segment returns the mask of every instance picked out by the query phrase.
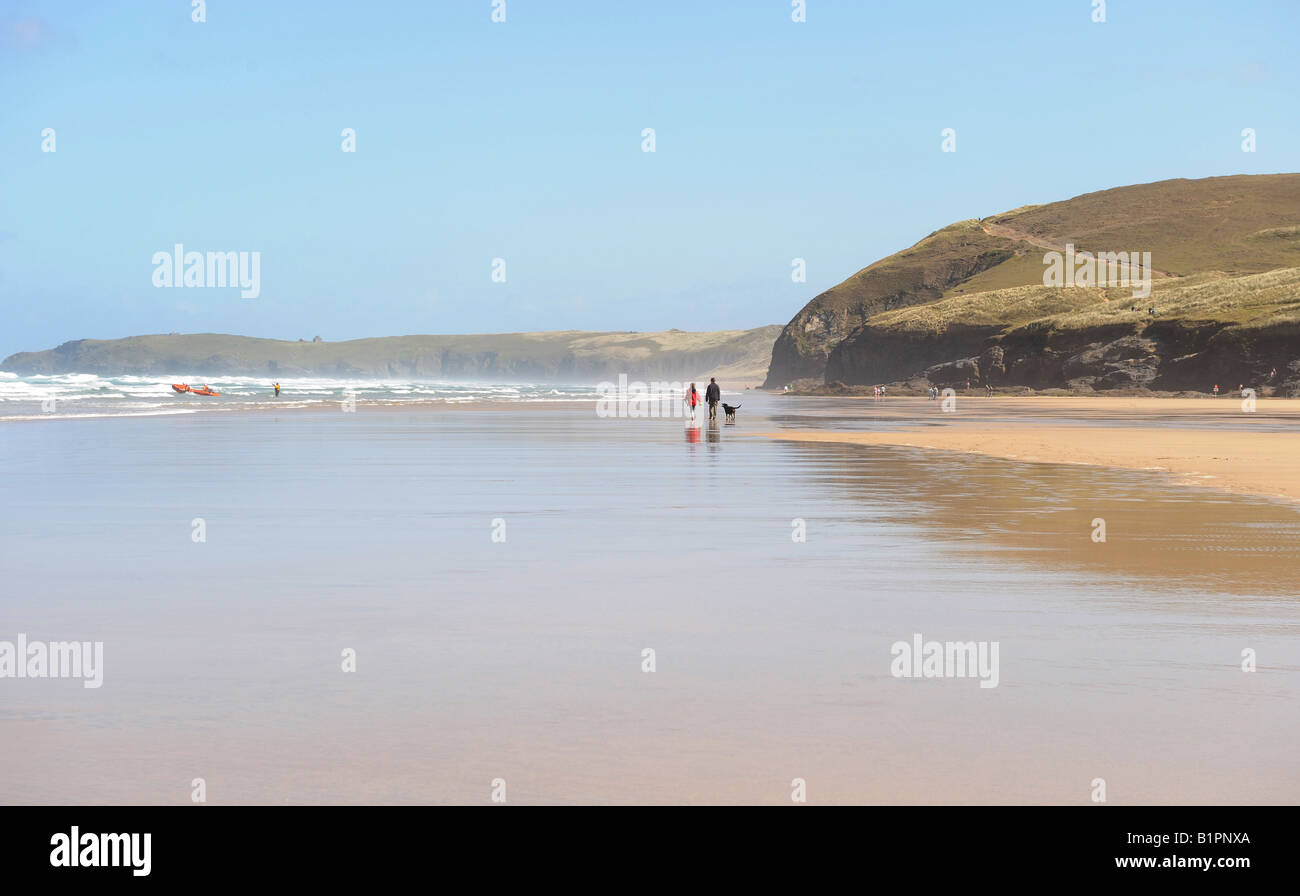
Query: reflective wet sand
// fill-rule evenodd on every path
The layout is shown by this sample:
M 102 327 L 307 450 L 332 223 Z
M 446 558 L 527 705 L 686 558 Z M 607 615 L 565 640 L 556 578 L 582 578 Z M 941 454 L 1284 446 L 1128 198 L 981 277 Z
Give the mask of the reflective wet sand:
M 598 420 L 589 406 L 270 413 L 10 424 L 1 429 L 5 590 L 0 636 L 105 641 L 105 686 L 89 691 L 72 681 L 0 680 L 0 800 L 9 803 L 188 803 L 192 779 L 205 778 L 210 803 L 489 802 L 493 778 L 505 779 L 509 803 L 789 803 L 792 779 L 806 779 L 809 803 L 1089 803 L 1095 778 L 1105 779 L 1109 803 L 1289 803 L 1300 799 L 1300 597 L 1297 593 L 1300 511 L 1280 503 L 1178 485 L 1152 473 L 1025 463 L 908 448 L 800 443 L 752 436 L 833 422 L 885 429 L 850 402 L 746 395 L 738 424 L 689 433 L 680 420 Z M 900 679 L 890 675 L 891 644 L 913 637 L 1000 642 L 999 687 L 964 679 Z M 357 672 L 340 671 L 342 649 L 356 650 Z M 1106 519 L 1107 542 L 1092 541 L 1094 518 Z M 191 541 L 193 519 L 205 520 L 207 542 Z M 642 672 L 644 648 L 655 650 L 656 672 Z M 1258 672 L 1241 671 L 1246 649 L 1256 652 Z M 506 541 L 493 542 L 494 520 L 505 521 Z M 791 540 L 800 519 L 808 539 Z
M 880 400 L 853 399 L 823 400 L 819 410 L 803 415 L 799 430 L 784 429 L 780 436 L 812 441 L 827 440 L 967 453 L 1013 460 L 1066 464 L 1085 464 L 1167 474 L 1177 482 L 1300 503 L 1300 400 L 1246 397 L 1178 399 L 1071 397 L 988 397 L 955 393 L 935 402 L 906 396 Z

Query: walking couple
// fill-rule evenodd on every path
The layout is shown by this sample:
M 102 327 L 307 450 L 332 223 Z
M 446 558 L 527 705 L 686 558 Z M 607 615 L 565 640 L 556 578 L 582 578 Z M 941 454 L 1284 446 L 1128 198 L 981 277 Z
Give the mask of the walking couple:
M 706 389 L 703 401 L 708 403 L 709 411 L 709 419 L 716 419 L 716 411 L 721 395 L 720 388 L 716 382 L 716 378 L 711 378 L 710 383 Z M 695 416 L 695 409 L 701 403 L 701 399 L 696 389 L 696 385 L 692 382 L 686 394 L 685 399 L 692 421 Z

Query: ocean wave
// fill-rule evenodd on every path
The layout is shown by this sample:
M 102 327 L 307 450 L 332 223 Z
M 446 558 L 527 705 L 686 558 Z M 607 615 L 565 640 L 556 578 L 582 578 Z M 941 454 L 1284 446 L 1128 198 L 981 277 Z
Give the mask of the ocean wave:
M 289 378 L 280 380 L 281 394 L 275 398 L 269 379 L 244 376 L 207 376 L 184 374 L 157 376 L 129 375 L 106 377 L 90 374 L 60 374 L 21 376 L 7 372 L 0 380 L 0 402 L 7 413 L 2 419 L 35 419 L 62 415 L 57 411 L 64 402 L 75 407 L 77 417 L 178 413 L 277 407 L 286 408 L 318 406 L 333 402 L 354 401 L 360 406 L 367 404 L 400 405 L 404 403 L 543 402 L 590 400 L 600 397 L 593 385 L 410 380 L 368 380 L 344 378 Z M 208 386 L 221 395 L 212 397 L 174 392 L 172 383 Z

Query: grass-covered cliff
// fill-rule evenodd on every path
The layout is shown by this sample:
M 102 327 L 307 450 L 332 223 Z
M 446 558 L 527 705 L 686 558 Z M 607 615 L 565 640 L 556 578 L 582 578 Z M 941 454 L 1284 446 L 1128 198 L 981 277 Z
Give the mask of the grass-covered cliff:
M 767 384 L 774 387 L 801 378 L 857 385 L 906 381 L 1028 386 L 1034 388 L 1196 390 L 1249 384 L 1300 393 L 1300 345 L 1297 341 L 1297 271 L 1300 267 L 1300 174 L 1283 174 L 1168 181 L 1118 188 L 950 225 L 905 250 L 875 263 L 814 299 L 786 326 L 775 344 Z M 1044 287 L 1044 252 L 1062 250 L 1067 243 L 1087 252 L 1150 252 L 1154 273 L 1150 297 L 1134 299 L 1132 288 Z

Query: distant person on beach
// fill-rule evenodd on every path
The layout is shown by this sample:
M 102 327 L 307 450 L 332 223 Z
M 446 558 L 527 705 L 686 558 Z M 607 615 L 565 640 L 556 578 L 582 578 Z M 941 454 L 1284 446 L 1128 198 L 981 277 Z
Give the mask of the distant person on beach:
M 1213 393 L 1216 398 L 1219 394 L 1219 386 L 1216 382 L 1213 387 Z
M 278 397 L 281 391 L 280 384 L 277 382 L 273 384 L 275 396 Z
M 716 412 L 717 406 L 720 401 L 720 388 L 716 382 L 716 378 L 711 377 L 710 384 L 706 389 L 705 398 L 708 404 L 709 410 L 709 419 L 716 419 Z
M 692 382 L 686 395 L 686 403 L 689 409 L 689 413 L 692 420 L 694 420 L 696 408 L 700 402 L 700 396 L 696 389 L 696 385 Z

